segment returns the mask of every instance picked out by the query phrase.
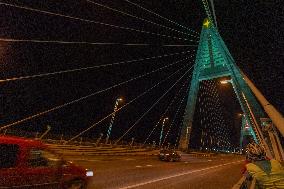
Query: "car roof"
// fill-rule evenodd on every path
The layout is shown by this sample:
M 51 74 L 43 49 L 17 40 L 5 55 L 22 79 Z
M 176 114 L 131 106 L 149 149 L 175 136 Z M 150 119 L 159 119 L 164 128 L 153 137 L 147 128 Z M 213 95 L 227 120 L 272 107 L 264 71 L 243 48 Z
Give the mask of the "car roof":
M 45 147 L 45 146 L 41 141 L 37 140 L 31 139 L 20 137 L 10 136 L 6 136 L 0 135 L 0 143 L 9 144 L 18 144 L 19 146 L 23 146 L 40 147 Z

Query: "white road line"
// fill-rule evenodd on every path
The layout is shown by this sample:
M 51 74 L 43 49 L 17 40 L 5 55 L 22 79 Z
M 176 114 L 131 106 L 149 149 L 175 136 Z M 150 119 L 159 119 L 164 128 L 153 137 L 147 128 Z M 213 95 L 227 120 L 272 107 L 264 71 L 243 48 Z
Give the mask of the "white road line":
M 214 166 L 201 169 L 190 171 L 186 172 L 173 175 L 164 177 L 157 179 L 155 179 L 144 182 L 133 185 L 122 187 L 118 189 L 128 189 L 137 187 L 152 183 L 161 181 L 173 178 L 182 176 L 187 175 L 189 174 L 203 171 L 213 169 L 220 167 L 226 166 L 232 164 L 243 162 L 243 160 L 239 161 L 237 161 L 229 163 L 222 164 Z
M 100 160 L 90 160 L 82 159 L 78 159 L 73 161 L 82 161 L 93 162 L 102 161 Z
M 138 165 L 134 167 L 140 168 L 143 166 Z
M 127 161 L 136 160 L 134 159 L 128 158 L 130 159 L 124 159 Z
M 152 165 L 145 165 L 148 167 L 152 167 Z
M 211 161 L 213 160 L 209 160 L 207 161 Z

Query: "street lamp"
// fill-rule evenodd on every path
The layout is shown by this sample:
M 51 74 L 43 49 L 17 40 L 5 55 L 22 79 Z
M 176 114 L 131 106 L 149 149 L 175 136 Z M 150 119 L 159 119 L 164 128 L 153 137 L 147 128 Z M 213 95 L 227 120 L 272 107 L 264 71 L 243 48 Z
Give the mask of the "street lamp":
M 107 133 L 105 144 L 107 144 L 110 136 L 113 124 L 115 117 L 116 112 L 120 101 L 121 103 L 123 100 L 121 97 L 119 98 L 117 98 L 114 106 L 114 111 L 113 111 L 111 119 Z
M 160 136 L 159 146 L 161 146 L 161 143 L 163 134 L 163 130 L 165 122 L 165 121 L 169 119 L 168 117 L 167 117 L 163 119 L 161 131 Z
M 232 80 L 223 80 L 219 82 L 222 84 L 232 83 Z

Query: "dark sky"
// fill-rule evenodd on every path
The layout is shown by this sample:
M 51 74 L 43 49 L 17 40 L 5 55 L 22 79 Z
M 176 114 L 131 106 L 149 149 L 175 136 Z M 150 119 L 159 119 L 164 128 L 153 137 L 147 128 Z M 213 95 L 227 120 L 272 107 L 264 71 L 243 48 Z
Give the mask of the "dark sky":
M 123 15 L 85 1 L 73 0 L 17 1 L 13 0 L 1 2 L 38 9 L 80 18 L 161 34 L 158 35 L 111 27 L 105 25 L 43 14 L 4 5 L 0 5 L 0 38 L 70 41 L 83 41 L 101 43 L 137 43 L 150 44 L 146 46 L 63 44 L 12 42 L 0 42 L 0 55 L 1 75 L 2 79 L 98 65 L 188 51 L 187 53 L 155 59 L 71 73 L 61 74 L 60 75 L 1 83 L 1 126 L 12 122 L 103 89 L 191 56 L 190 61 L 182 61 L 160 71 L 87 99 L 80 102 L 18 125 L 13 128 L 43 132 L 46 124 L 50 124 L 54 133 L 74 134 L 85 129 L 111 112 L 113 108 L 115 99 L 119 96 L 123 96 L 126 103 L 157 83 L 184 66 L 193 64 L 196 47 L 185 46 L 171 47 L 161 46 L 166 44 L 177 45 L 197 45 L 197 38 L 170 30 Z M 284 75 L 283 56 L 283 22 L 283 9 L 281 10 L 280 1 L 239 1 L 215 0 L 215 7 L 219 31 L 239 67 L 250 77 L 271 103 L 283 113 L 284 109 L 284 87 L 283 79 Z M 132 0 L 142 6 L 192 29 L 199 33 L 205 15 L 201 0 L 184 1 L 180 0 L 154 1 L 144 1 Z M 145 112 L 153 105 L 164 92 L 168 89 L 185 73 L 187 66 L 167 81 L 117 114 L 114 130 L 113 138 L 119 137 Z M 159 119 L 174 97 L 178 93 L 177 98 L 167 115 L 173 119 L 180 103 L 186 94 L 186 88 L 181 88 L 188 80 L 189 73 L 143 118 L 125 138 L 135 137 L 142 141 Z M 183 32 L 188 32 L 183 28 L 179 27 L 122 0 L 107 1 L 103 0 L 93 0 L 96 2 Z M 171 142 L 175 141 L 183 113 L 184 101 L 172 127 L 170 138 Z M 96 137 L 101 132 L 105 133 L 109 118 L 83 136 Z M 226 103 L 233 99 L 228 91 Z M 193 41 L 167 37 L 174 36 L 180 38 L 187 38 Z M 151 140 L 157 140 L 158 132 L 156 132 Z M 239 111 L 237 107 L 231 116 Z

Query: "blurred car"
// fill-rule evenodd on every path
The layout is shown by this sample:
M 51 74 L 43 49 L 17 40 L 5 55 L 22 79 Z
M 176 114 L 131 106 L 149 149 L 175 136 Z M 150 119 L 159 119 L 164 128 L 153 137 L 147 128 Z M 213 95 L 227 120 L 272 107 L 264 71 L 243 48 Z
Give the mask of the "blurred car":
M 63 160 L 60 156 L 49 150 L 47 146 L 38 140 L 32 140 L 23 138 L 15 137 L 0 136 L 0 188 L 38 188 L 45 189 L 49 188 L 56 189 L 54 188 L 63 189 L 85 189 L 88 183 L 89 177 L 93 175 L 93 171 L 81 168 L 73 163 Z
M 160 149 L 159 155 L 159 159 L 163 161 L 168 161 L 172 162 L 175 161 L 180 161 L 181 159 L 181 155 L 177 152 L 175 150 L 163 149 L 161 151 Z

